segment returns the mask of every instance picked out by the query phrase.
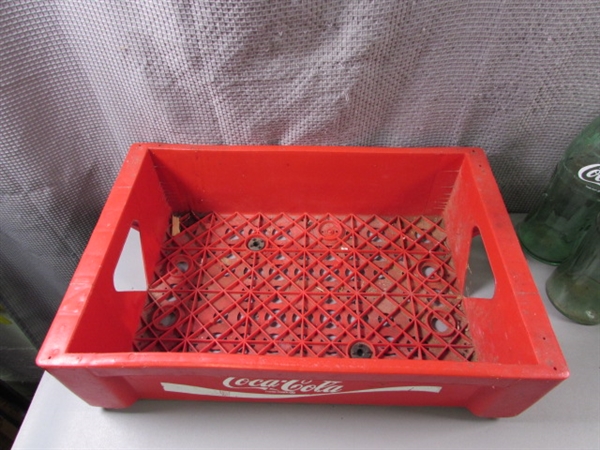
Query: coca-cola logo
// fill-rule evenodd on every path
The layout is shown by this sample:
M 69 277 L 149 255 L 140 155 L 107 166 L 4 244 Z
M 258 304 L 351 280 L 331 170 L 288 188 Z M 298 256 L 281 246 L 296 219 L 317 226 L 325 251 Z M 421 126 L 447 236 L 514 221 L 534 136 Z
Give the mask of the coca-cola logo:
M 264 391 L 270 393 L 295 395 L 293 394 L 320 393 L 337 393 L 343 390 L 343 384 L 339 381 L 331 381 L 313 382 L 313 380 L 285 379 L 254 379 L 230 377 L 223 381 L 223 386 L 233 389 L 255 389 Z
M 592 183 L 600 186 L 600 164 L 591 164 L 580 169 L 578 173 L 579 178 L 586 182 Z
M 339 395 L 372 394 L 407 392 L 416 392 L 436 394 L 442 390 L 442 386 L 422 385 L 385 386 L 378 387 L 366 386 L 357 386 L 351 390 L 345 390 L 343 382 L 330 380 L 319 381 L 296 379 L 257 378 L 253 379 L 242 377 L 229 377 L 222 380 L 222 385 L 217 388 L 204 386 L 198 386 L 166 382 L 161 382 L 163 390 L 167 392 L 196 395 L 215 398 L 233 398 L 249 400 L 280 400 L 284 399 Z

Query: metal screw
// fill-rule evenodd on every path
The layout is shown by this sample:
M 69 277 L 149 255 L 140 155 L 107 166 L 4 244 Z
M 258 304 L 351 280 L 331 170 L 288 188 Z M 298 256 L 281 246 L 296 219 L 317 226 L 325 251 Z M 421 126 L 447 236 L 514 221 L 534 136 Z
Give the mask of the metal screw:
M 350 357 L 355 358 L 371 358 L 373 355 L 373 351 L 370 346 L 362 342 L 357 342 L 351 346 L 350 351 Z
M 265 246 L 266 244 L 264 239 L 256 237 L 251 237 L 253 238 L 250 238 L 247 244 L 248 249 L 252 250 L 253 251 L 257 251 L 262 250 Z

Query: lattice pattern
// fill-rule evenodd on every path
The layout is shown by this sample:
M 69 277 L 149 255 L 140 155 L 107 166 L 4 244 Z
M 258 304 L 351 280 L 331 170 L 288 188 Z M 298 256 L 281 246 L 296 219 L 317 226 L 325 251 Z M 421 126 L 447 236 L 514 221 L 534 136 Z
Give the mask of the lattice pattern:
M 148 290 L 148 297 L 134 345 L 137 351 L 211 352 L 237 354 L 282 355 L 300 357 L 362 357 L 464 361 L 475 359 L 465 314 L 461 311 L 461 297 L 455 286 L 456 279 L 441 219 L 437 217 L 402 217 L 307 215 L 243 215 L 238 213 L 226 216 L 210 213 L 205 215 L 186 214 L 180 218 L 180 232 L 170 232 L 155 270 L 155 280 Z

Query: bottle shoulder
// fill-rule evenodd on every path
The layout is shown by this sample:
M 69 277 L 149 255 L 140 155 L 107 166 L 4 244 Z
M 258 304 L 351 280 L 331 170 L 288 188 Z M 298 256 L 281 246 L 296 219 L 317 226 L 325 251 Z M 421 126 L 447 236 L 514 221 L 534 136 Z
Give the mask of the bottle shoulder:
M 589 160 L 596 159 L 600 163 L 600 115 L 584 129 L 571 143 L 567 149 L 564 156 L 563 160 L 575 159 L 579 158 Z

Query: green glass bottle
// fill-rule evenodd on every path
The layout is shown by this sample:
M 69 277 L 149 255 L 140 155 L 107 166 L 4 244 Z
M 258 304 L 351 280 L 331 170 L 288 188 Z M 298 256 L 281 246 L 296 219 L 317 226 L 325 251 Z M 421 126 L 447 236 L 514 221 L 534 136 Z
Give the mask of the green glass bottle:
M 545 263 L 558 265 L 571 255 L 600 210 L 600 116 L 589 125 L 582 132 L 570 145 L 559 163 L 547 189 L 544 193 L 542 201 L 538 208 L 528 214 L 524 221 L 517 228 L 517 234 L 525 251 Z
M 551 302 L 562 314 L 579 323 L 591 325 L 600 323 L 600 213 L 595 224 L 587 233 L 580 243 L 574 254 L 558 267 L 547 281 L 546 286 L 546 291 Z

